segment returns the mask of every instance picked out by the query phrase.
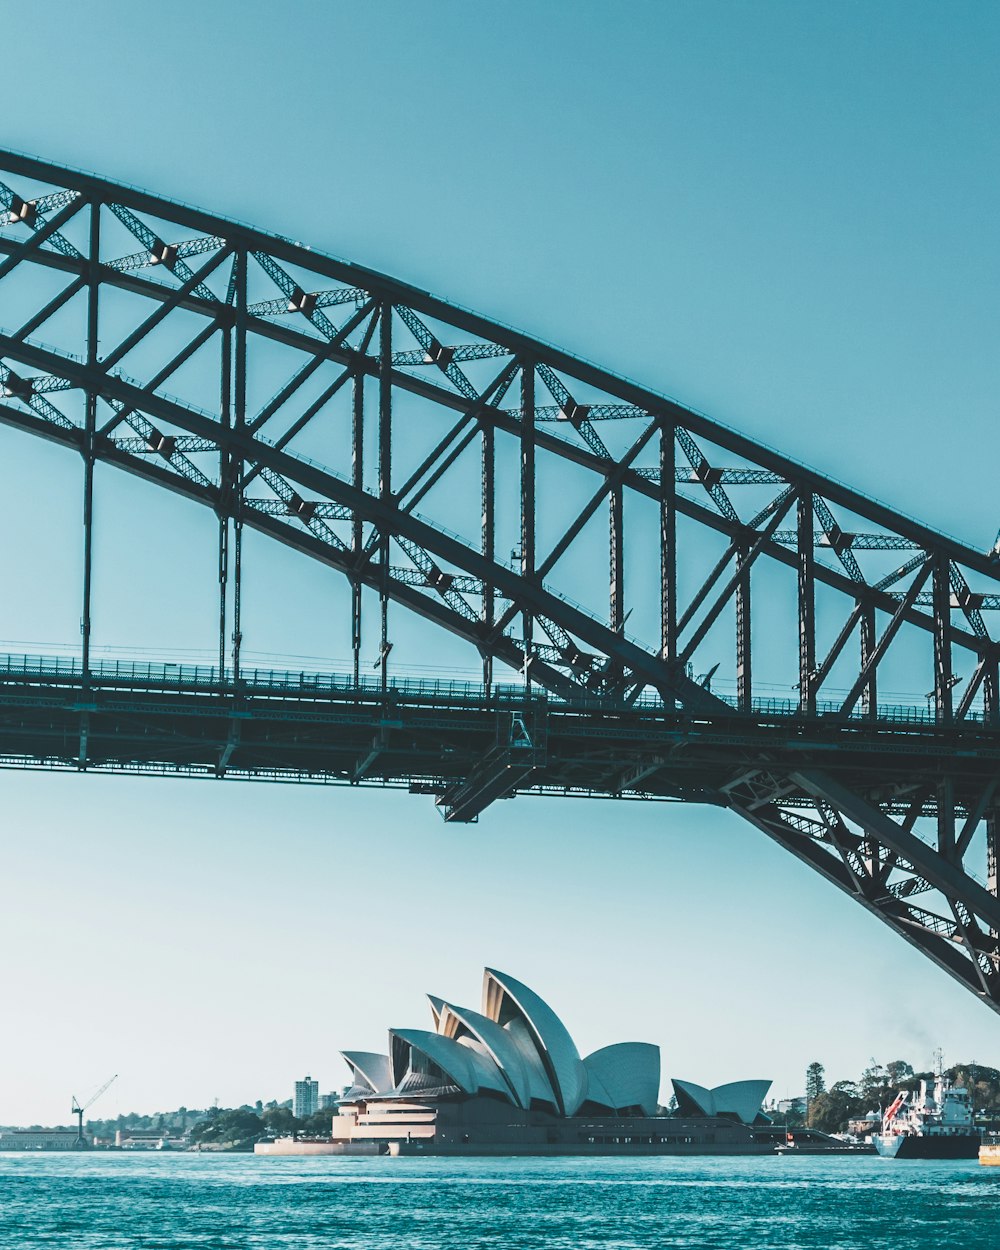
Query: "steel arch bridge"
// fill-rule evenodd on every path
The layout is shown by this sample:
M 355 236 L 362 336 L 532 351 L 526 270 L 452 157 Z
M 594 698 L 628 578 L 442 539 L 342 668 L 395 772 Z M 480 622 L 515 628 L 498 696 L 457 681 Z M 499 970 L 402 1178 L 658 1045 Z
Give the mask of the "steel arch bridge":
M 400 785 L 434 797 L 446 820 L 472 821 L 494 800 L 521 792 L 703 802 L 731 808 L 860 903 L 1000 1012 L 1000 911 L 997 870 L 999 552 L 973 550 L 651 390 L 391 278 L 283 238 L 145 192 L 12 153 L 0 154 L 0 421 L 81 457 L 82 651 L 76 659 L 0 658 L 0 762 L 10 766 Z M 210 509 L 218 519 L 218 663 L 182 666 L 101 660 L 91 645 L 94 468 L 100 462 Z M 241 654 L 243 535 L 248 527 L 333 569 L 349 592 L 353 671 L 335 675 L 252 669 Z M 444 630 L 482 666 L 482 682 L 411 680 L 400 666 L 400 609 Z M 891 688 L 928 691 L 913 703 L 885 696 Z

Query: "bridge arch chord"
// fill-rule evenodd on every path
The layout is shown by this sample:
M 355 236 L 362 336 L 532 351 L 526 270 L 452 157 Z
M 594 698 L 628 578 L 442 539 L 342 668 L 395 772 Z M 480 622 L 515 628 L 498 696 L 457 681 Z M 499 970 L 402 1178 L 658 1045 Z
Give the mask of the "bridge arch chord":
M 359 685 L 367 612 L 374 604 L 379 679 L 386 698 L 394 689 L 390 608 L 404 607 L 449 632 L 482 658 L 484 700 L 495 696 L 498 666 L 516 672 L 545 715 L 502 719 L 478 759 L 426 781 L 448 819 L 473 820 L 492 799 L 526 789 L 715 802 L 732 808 L 863 904 L 989 1003 L 999 1007 L 995 854 L 1000 550 L 976 551 L 647 388 L 402 282 L 273 234 L 100 178 L 8 152 L 0 154 L 0 421 L 78 452 L 84 467 L 83 681 L 93 681 L 89 642 L 93 468 L 103 461 L 212 509 L 218 517 L 220 576 L 219 672 L 240 680 L 242 533 L 248 526 L 340 572 L 351 584 L 354 685 Z M 389 779 L 385 731 L 381 728 L 344 779 Z M 928 695 L 914 707 L 884 701 L 902 678 Z M 220 750 L 218 773 L 249 750 L 234 734 Z M 773 698 L 773 682 L 787 682 L 789 697 Z M 981 883 L 967 861 L 985 860 Z M 80 766 L 90 759 L 81 728 Z

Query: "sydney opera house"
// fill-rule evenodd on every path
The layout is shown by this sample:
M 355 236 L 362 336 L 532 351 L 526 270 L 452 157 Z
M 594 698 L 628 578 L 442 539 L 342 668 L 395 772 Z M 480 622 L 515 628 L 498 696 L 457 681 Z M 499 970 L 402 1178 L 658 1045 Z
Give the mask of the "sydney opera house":
M 774 1150 L 767 1120 L 760 1111 L 771 1082 L 764 1080 L 737 1082 L 710 1089 L 685 1081 L 673 1080 L 676 1109 L 660 1107 L 660 1048 L 644 1042 L 620 1042 L 581 1057 L 567 1029 L 551 1007 L 527 986 L 502 972 L 485 969 L 480 1011 L 429 996 L 433 1029 L 392 1028 L 388 1035 L 388 1054 L 342 1051 L 353 1078 L 333 1122 L 333 1138 L 349 1152 L 484 1154 L 751 1153 Z

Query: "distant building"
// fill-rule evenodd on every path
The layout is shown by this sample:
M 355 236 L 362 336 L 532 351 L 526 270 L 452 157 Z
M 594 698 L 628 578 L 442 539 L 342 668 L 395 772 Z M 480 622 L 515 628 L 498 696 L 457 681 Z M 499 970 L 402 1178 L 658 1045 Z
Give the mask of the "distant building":
M 315 1114 L 319 1107 L 319 1082 L 307 1075 L 303 1080 L 295 1082 L 293 1113 L 296 1118 L 305 1119 Z
M 76 1148 L 79 1140 L 77 1129 L 10 1129 L 0 1130 L 0 1151 L 19 1150 L 72 1150 Z
M 339 1105 L 340 1098 L 340 1094 L 335 1092 L 331 1092 L 320 1096 L 319 1110 L 336 1110 Z

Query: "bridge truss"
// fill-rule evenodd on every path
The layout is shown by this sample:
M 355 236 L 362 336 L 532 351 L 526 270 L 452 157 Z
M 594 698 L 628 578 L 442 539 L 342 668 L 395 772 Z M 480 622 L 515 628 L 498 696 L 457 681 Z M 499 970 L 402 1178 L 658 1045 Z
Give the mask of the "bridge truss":
M 1000 1011 L 1000 911 L 997 866 L 999 552 L 977 552 L 646 388 L 384 275 L 178 203 L 12 153 L 0 153 L 0 421 L 74 452 L 82 461 L 83 646 L 74 663 L 16 656 L 0 662 L 0 761 L 9 765 L 406 785 L 434 797 L 447 820 L 472 821 L 495 799 L 530 792 L 715 803 L 738 813 L 883 920 L 991 1006 Z M 91 655 L 95 465 L 117 467 L 212 511 L 218 519 L 218 662 L 201 668 L 110 664 Z M 310 557 L 349 586 L 352 672 L 336 678 L 249 669 L 242 654 L 243 536 L 248 527 Z M 444 630 L 482 666 L 482 683 L 409 681 L 397 666 L 405 631 L 392 624 L 401 610 Z M 916 687 L 927 695 L 914 706 L 894 701 L 887 691 Z

